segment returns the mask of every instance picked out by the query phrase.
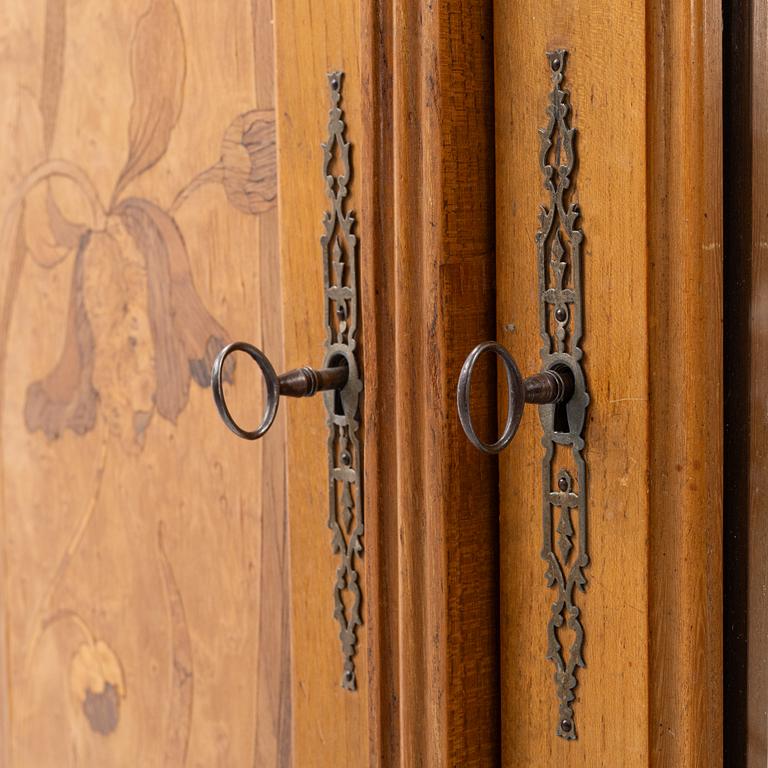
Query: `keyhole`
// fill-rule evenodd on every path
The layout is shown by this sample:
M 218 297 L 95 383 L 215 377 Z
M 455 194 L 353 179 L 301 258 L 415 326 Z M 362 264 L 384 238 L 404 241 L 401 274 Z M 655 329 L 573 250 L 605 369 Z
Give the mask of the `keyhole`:
M 568 422 L 567 409 L 566 403 L 557 403 L 555 407 L 554 422 L 554 431 L 560 433 L 570 433 L 570 427 Z
M 341 390 L 334 390 L 334 414 L 337 416 L 344 416 L 343 401 L 342 403 Z
M 572 431 L 569 423 L 567 409 L 567 401 L 558 403 L 555 406 L 554 419 L 554 431 L 560 433 L 568 434 Z M 567 366 L 555 366 L 552 370 L 568 370 Z
M 334 392 L 334 415 L 342 418 L 345 414 L 343 404 L 342 393 L 343 389 L 336 389 Z M 337 355 L 329 360 L 329 367 L 341 367 L 348 368 L 348 363 L 345 357 L 341 355 Z

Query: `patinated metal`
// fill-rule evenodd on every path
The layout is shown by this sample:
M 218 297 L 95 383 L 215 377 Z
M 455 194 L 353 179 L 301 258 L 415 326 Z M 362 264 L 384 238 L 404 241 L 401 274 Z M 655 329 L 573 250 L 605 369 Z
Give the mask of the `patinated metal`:
M 568 368 L 563 367 L 543 371 L 525 379 L 525 403 L 540 404 L 561 403 L 566 402 L 572 397 L 575 386 L 573 374 Z
M 345 364 L 334 368 L 324 368 L 319 370 L 306 366 L 283 373 L 279 377 L 279 383 L 280 395 L 299 398 L 313 396 L 319 392 L 341 390 L 346 385 L 349 373 Z
M 575 592 L 586 590 L 584 570 L 589 563 L 587 547 L 587 477 L 582 436 L 589 399 L 582 367 L 583 301 L 581 247 L 584 233 L 577 227 L 580 211 L 573 194 L 571 175 L 576 165 L 575 129 L 570 126 L 569 93 L 561 88 L 566 65 L 567 50 L 560 49 L 546 53 L 552 85 L 546 128 L 540 129 L 539 160 L 549 201 L 541 206 L 536 240 L 540 301 L 541 360 L 544 370 L 567 369 L 574 375 L 574 393 L 567 403 L 541 405 L 539 412 L 544 433 L 542 441 L 545 451 L 542 466 L 543 543 L 541 556 L 547 563 L 545 576 L 547 585 L 557 591 L 547 628 L 547 656 L 555 665 L 554 680 L 559 709 L 556 731 L 558 736 L 570 740 L 577 738 L 573 707 L 578 669 L 584 666 L 584 630 Z M 571 641 L 565 649 L 563 634 L 564 626 Z M 569 453 L 557 452 L 556 445 L 562 445 Z
M 343 78 L 343 72 L 330 72 L 328 76 L 331 104 L 328 127 L 328 140 L 323 146 L 323 169 L 329 206 L 323 220 L 324 231 L 321 240 L 324 268 L 326 337 L 324 367 L 346 366 L 349 374 L 345 385 L 339 392 L 325 392 L 328 431 L 329 507 L 328 526 L 332 532 L 332 549 L 339 559 L 334 586 L 334 615 L 339 623 L 343 662 L 342 686 L 349 690 L 356 690 L 355 658 L 358 628 L 361 624 L 361 585 L 356 560 L 362 555 L 364 526 L 361 451 L 359 436 L 359 402 L 362 386 L 357 363 L 358 295 L 357 278 L 357 243 L 354 211 L 347 210 L 346 199 L 351 176 L 350 143 L 346 140 L 343 111 L 340 106 Z
M 241 438 L 251 440 L 259 439 L 269 430 L 276 416 L 281 396 L 294 397 L 308 397 L 322 391 L 343 389 L 347 382 L 349 373 L 346 365 L 317 370 L 306 366 L 277 375 L 272 364 L 263 352 L 252 344 L 240 341 L 228 344 L 218 353 L 212 368 L 211 382 L 214 401 L 220 416 L 229 429 Z M 226 362 L 230 355 L 238 351 L 245 352 L 258 364 L 265 381 L 265 408 L 261 422 L 255 430 L 247 430 L 239 425 L 231 414 L 227 405 L 223 386 L 226 373 Z
M 211 378 L 211 386 L 214 400 L 218 413 L 228 428 L 241 439 L 254 440 L 261 438 L 271 427 L 277 413 L 280 395 L 279 380 L 273 365 L 262 351 L 248 342 L 238 341 L 229 344 L 220 350 L 213 364 Z M 264 414 L 258 427 L 252 430 L 248 430 L 240 426 L 231 414 L 227 405 L 223 387 L 227 360 L 230 355 L 238 351 L 245 352 L 257 363 L 264 377 L 266 394 Z
M 498 454 L 507 446 L 516 433 L 522 418 L 525 402 L 525 387 L 522 375 L 514 359 L 504 346 L 496 342 L 488 341 L 479 344 L 470 352 L 463 365 L 459 375 L 457 390 L 457 405 L 460 421 L 467 437 L 476 448 L 488 454 Z M 502 362 L 506 374 L 507 392 L 507 418 L 501 434 L 494 443 L 485 443 L 477 434 L 472 423 L 470 406 L 472 373 L 479 357 L 487 351 L 495 353 Z
M 475 447 L 488 454 L 497 454 L 507 446 L 516 433 L 522 418 L 525 403 L 560 403 L 569 400 L 574 391 L 574 380 L 570 369 L 563 367 L 543 371 L 523 379 L 515 360 L 504 346 L 496 342 L 488 341 L 477 345 L 467 357 L 460 372 L 457 390 L 457 405 L 460 420 L 466 435 Z M 504 428 L 499 438 L 492 444 L 484 442 L 476 433 L 471 418 L 470 403 L 472 374 L 478 359 L 484 352 L 493 352 L 500 358 L 505 369 L 507 384 L 507 416 Z

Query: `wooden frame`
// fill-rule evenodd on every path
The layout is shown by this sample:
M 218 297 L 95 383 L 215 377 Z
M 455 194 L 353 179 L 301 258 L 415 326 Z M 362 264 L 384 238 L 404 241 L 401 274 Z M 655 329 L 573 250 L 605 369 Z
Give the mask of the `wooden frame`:
M 364 247 L 366 404 L 366 481 L 368 512 L 368 628 L 371 646 L 371 765 L 493 765 L 499 760 L 499 704 L 496 463 L 477 453 L 465 439 L 456 417 L 455 388 L 462 360 L 478 339 L 492 336 L 494 299 L 491 3 L 486 0 L 455 0 L 439 3 L 363 0 L 364 188 L 361 222 L 368 239 Z M 496 419 L 492 406 L 476 417 L 484 428 Z

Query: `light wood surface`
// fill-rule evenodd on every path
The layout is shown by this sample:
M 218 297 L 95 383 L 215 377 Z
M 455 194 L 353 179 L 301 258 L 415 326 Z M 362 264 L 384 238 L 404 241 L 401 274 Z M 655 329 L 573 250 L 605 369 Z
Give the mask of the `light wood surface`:
M 319 366 L 323 359 L 326 330 L 324 325 L 323 258 L 319 240 L 322 233 L 322 217 L 328 206 L 322 169 L 322 142 L 327 141 L 330 100 L 327 72 L 343 70 L 342 102 L 353 167 L 347 210 L 357 209 L 361 194 L 360 149 L 362 142 L 359 59 L 359 16 L 357 4 L 341 0 L 282 0 L 275 4 L 279 160 L 280 240 L 285 365 L 289 368 L 307 364 Z M 368 708 L 367 622 L 358 630 L 357 691 L 342 690 L 343 659 L 337 622 L 334 616 L 333 588 L 338 561 L 331 548 L 331 532 L 328 528 L 328 481 L 326 412 L 320 397 L 286 402 L 288 445 L 287 458 L 291 553 L 290 605 L 293 658 L 293 760 L 296 767 L 365 766 L 368 748 L 367 712 Z M 360 240 L 360 261 L 365 262 L 367 232 L 361 225 L 356 232 Z M 363 589 L 363 611 L 377 599 Z M 361 579 L 366 579 L 367 555 L 360 561 Z M 363 540 L 366 549 L 372 543 L 369 530 Z M 363 451 L 369 445 L 363 434 Z
M 553 595 L 545 586 L 541 550 L 540 425 L 533 408 L 525 414 L 519 434 L 501 459 L 501 590 L 503 764 L 511 766 L 716 766 L 721 764 L 721 558 L 721 213 L 719 132 L 720 40 L 715 2 L 579 4 L 504 1 L 495 3 L 498 338 L 510 348 L 524 372 L 538 371 L 540 346 L 534 235 L 539 204 L 546 201 L 538 159 L 538 128 L 543 127 L 550 86 L 545 51 L 561 47 L 569 50 L 565 86 L 570 91 L 579 162 L 573 177 L 584 236 L 584 366 L 591 394 L 587 426 L 589 568 L 587 593 L 577 598 L 586 635 L 575 705 L 578 740 L 570 743 L 556 737 L 557 710 L 552 663 L 545 658 L 547 622 Z
M 456 412 L 456 383 L 463 359 L 475 344 L 493 334 L 493 188 L 490 3 L 483 0 L 440 2 L 363 2 L 363 74 L 365 131 L 362 220 L 367 239 L 363 248 L 366 388 L 366 480 L 368 512 L 367 585 L 376 600 L 368 603 L 371 668 L 372 765 L 381 766 L 485 766 L 499 764 L 497 485 L 495 462 L 475 451 L 463 436 Z M 475 417 L 480 428 L 489 428 L 496 415 L 491 381 L 487 374 L 477 378 L 478 408 Z
M 238 336 L 257 341 L 280 363 L 280 317 L 271 8 L 269 1 L 218 3 L 135 0 L 128 2 L 36 0 L 2 4 L 3 38 L 0 84 L 3 151 L 0 166 L 2 232 L 0 342 L 0 539 L 2 556 L 0 650 L 0 764 L 7 766 L 287 766 L 290 759 L 290 684 L 283 422 L 274 427 L 268 447 L 240 442 L 222 426 L 207 388 L 212 357 L 224 341 Z M 234 374 L 239 409 L 257 412 L 257 378 L 240 360 Z

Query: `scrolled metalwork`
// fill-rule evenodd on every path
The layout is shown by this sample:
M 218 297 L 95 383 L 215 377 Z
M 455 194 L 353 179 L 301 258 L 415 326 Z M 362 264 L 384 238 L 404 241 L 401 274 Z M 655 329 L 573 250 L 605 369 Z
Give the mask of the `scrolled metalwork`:
M 339 623 L 343 662 L 342 688 L 356 690 L 355 658 L 357 641 L 357 629 L 361 624 L 361 587 L 357 561 L 363 552 L 364 525 L 360 442 L 358 437 L 359 421 L 359 402 L 362 385 L 356 360 L 358 313 L 357 266 L 357 239 L 354 233 L 355 215 L 345 207 L 352 170 L 350 162 L 351 144 L 345 139 L 344 111 L 340 108 L 343 72 L 337 71 L 328 74 L 331 103 L 327 142 L 323 144 L 323 172 L 330 209 L 324 214 L 321 244 L 323 256 L 326 336 L 324 366 L 347 365 L 349 373 L 346 385 L 340 391 L 329 391 L 324 394 L 328 429 L 329 505 L 328 527 L 332 531 L 332 550 L 340 558 L 334 585 L 334 616 Z
M 559 707 L 556 735 L 569 740 L 577 738 L 573 709 L 578 669 L 586 666 L 583 651 L 585 633 L 575 592 L 585 592 L 587 583 L 584 570 L 589 564 L 587 545 L 587 476 L 582 435 L 589 398 L 581 364 L 582 355 L 583 311 L 581 247 L 584 233 L 576 226 L 581 212 L 573 195 L 571 174 L 576 166 L 575 129 L 570 126 L 569 92 L 561 87 L 565 73 L 567 50 L 547 52 L 552 87 L 547 110 L 549 118 L 546 128 L 540 129 L 539 160 L 549 201 L 539 209 L 540 226 L 536 238 L 540 293 L 540 330 L 543 342 L 541 357 L 544 369 L 568 368 L 574 376 L 574 393 L 567 403 L 542 405 L 539 411 L 544 433 L 542 440 L 545 452 L 542 464 L 543 543 L 541 556 L 547 563 L 545 575 L 547 586 L 556 590 L 547 631 L 548 640 L 546 657 L 555 664 L 554 680 Z M 566 629 L 571 642 L 564 648 Z

